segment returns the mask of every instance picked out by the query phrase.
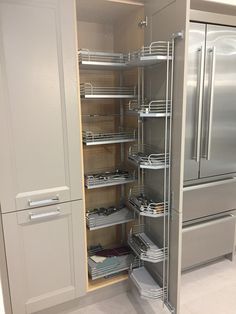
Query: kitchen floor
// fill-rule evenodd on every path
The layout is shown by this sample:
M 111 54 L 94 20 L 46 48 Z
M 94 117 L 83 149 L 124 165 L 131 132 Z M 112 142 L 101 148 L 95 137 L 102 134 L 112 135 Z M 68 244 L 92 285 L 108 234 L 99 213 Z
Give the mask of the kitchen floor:
M 128 314 L 169 314 L 169 311 L 167 309 L 163 309 L 162 303 L 158 301 L 150 302 L 142 301 L 142 305 L 136 300 L 131 293 L 123 293 L 114 297 L 101 302 L 96 303 L 92 305 L 82 308 L 78 311 L 73 312 L 70 314 Z
M 182 277 L 181 302 L 181 314 L 236 314 L 236 258 L 233 263 L 226 259 L 224 259 L 215 263 L 185 274 Z
M 236 314 L 236 260 L 232 264 L 229 260 L 225 259 L 198 269 L 192 272 L 185 273 L 182 277 L 181 300 L 181 314 Z M 70 314 L 136 314 L 163 314 L 170 313 L 165 309 L 163 309 L 159 302 L 145 302 L 142 308 L 135 300 L 131 294 L 127 293 L 123 293 L 104 301 L 93 304 Z

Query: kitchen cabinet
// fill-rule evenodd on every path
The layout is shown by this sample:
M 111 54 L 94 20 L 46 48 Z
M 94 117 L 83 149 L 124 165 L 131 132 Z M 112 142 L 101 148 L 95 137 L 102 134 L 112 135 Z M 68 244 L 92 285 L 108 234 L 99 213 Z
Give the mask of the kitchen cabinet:
M 13 314 L 41 312 L 60 313 L 58 305 L 63 304 L 63 311 L 67 313 L 67 305 L 84 295 L 127 279 L 129 267 L 122 267 L 126 274 L 118 272 L 110 278 L 101 271 L 94 281 L 86 266 L 93 249 L 99 246 L 108 247 L 127 246 L 128 240 L 145 232 L 154 245 L 156 254 L 153 258 L 140 256 L 133 250 L 138 267 L 133 270 L 133 290 L 139 290 L 138 296 L 159 299 L 175 313 L 179 313 L 179 289 L 181 262 L 180 258 L 181 245 L 183 169 L 183 139 L 185 118 L 187 30 L 188 26 L 189 0 L 152 1 L 88 0 L 16 0 L 12 1 L 0 0 L 0 144 L 3 149 L 0 156 L 0 197 L 6 261 L 11 302 Z M 129 204 L 131 193 L 135 191 L 135 187 L 142 188 L 142 183 L 150 200 L 156 199 L 147 209 L 148 215 L 138 213 Z M 143 275 L 150 281 L 153 291 L 143 291 L 139 285 Z M 125 205 L 113 220 L 111 217 L 111 208 L 118 207 L 121 198 Z M 89 212 L 93 213 L 100 209 L 98 221 L 89 220 Z M 104 208 L 107 215 L 100 215 Z M 133 229 L 134 221 L 138 226 Z
M 0 0 L 0 21 L 1 25 L 0 44 L 1 57 L 0 64 L 0 103 L 0 144 L 1 148 L 0 165 L 0 192 L 1 212 L 7 212 L 54 204 L 73 200 L 82 199 L 82 180 L 80 132 L 77 80 L 76 45 L 75 36 L 75 14 L 73 1 L 54 0 L 42 1 L 6 1 Z
M 84 229 L 79 227 L 84 218 L 83 205 L 81 200 L 69 203 L 10 213 L 3 215 L 3 226 L 6 250 L 6 255 L 13 313 L 19 314 L 32 313 L 38 311 L 78 298 L 86 293 L 86 275 L 85 252 Z

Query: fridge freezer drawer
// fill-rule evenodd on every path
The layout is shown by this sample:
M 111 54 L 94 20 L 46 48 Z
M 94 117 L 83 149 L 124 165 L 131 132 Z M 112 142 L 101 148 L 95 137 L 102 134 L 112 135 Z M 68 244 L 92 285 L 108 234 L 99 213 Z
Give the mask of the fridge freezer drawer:
M 236 209 L 236 178 L 232 178 L 230 179 L 224 180 L 211 183 L 202 184 L 194 186 L 186 187 L 184 188 L 183 199 L 183 222 L 220 213 L 227 211 Z
M 183 228 L 182 233 L 182 270 L 184 270 L 204 263 L 217 258 L 231 253 L 234 251 L 235 223 L 235 217 L 232 215 L 228 215 L 221 218 L 212 220 L 202 223 L 194 224 Z

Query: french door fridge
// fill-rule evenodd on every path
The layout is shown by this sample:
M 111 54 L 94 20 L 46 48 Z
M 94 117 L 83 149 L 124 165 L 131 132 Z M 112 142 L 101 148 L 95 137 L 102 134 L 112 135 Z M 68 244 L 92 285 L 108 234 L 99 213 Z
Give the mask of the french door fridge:
M 190 23 L 189 50 L 188 90 L 187 103 L 186 133 L 185 152 L 185 184 L 192 183 L 202 179 L 209 178 L 212 182 L 220 176 L 231 177 L 236 173 L 236 28 L 216 25 L 197 23 Z

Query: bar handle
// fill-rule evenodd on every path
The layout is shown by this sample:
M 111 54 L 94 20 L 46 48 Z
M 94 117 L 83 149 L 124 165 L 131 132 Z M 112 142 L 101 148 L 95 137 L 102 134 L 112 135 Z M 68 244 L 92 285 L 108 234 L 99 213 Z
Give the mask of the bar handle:
M 208 120 L 207 133 L 208 131 L 206 146 L 206 160 L 208 160 L 209 161 L 211 157 L 211 150 L 212 130 L 213 111 L 214 99 L 214 95 L 215 81 L 215 77 L 216 57 L 216 48 L 214 45 L 213 47 L 208 49 L 208 53 L 212 55 L 211 59 L 210 72 L 209 86 L 208 99 L 209 109 L 208 116 Z
M 193 158 L 198 164 L 200 161 L 201 141 L 201 129 L 202 111 L 203 93 L 203 89 L 204 69 L 204 47 L 202 46 L 197 50 L 198 54 L 198 62 L 197 85 L 197 97 L 196 101 L 197 115 L 197 120 L 195 134 L 195 139 L 194 154 Z
M 37 207 L 49 205 L 53 204 L 58 203 L 60 199 L 59 200 L 59 195 L 56 195 L 56 196 L 50 199 L 46 199 L 37 201 L 34 201 L 28 200 L 28 205 L 31 207 Z
M 219 223 L 230 221 L 235 221 L 236 217 L 232 214 L 228 214 L 230 215 L 225 215 L 225 216 L 214 219 L 211 219 L 207 221 L 200 223 L 195 223 L 195 224 L 184 227 L 183 228 L 183 233 L 191 232 L 192 231 L 197 230 L 203 227 L 204 228 L 208 226 L 210 227 L 211 226 L 217 225 Z
M 58 206 L 57 210 L 43 213 L 37 213 L 39 214 L 33 213 L 29 213 L 29 218 L 31 221 L 35 221 L 43 219 L 48 219 L 59 216 L 61 213 L 60 209 Z

